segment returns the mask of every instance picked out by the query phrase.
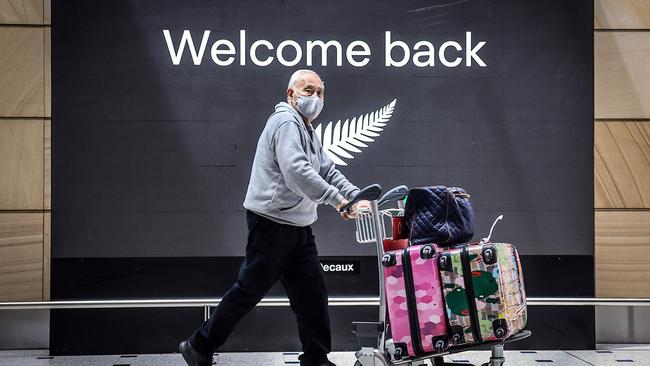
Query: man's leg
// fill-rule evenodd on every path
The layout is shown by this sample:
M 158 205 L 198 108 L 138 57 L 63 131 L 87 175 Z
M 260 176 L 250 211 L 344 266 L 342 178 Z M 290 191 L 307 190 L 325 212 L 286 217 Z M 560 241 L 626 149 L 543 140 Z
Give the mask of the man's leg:
M 232 287 L 225 295 L 210 317 L 189 339 L 190 344 L 198 351 L 204 354 L 212 354 L 216 348 L 222 345 L 237 324 L 265 295 L 285 271 L 296 249 L 300 243 L 299 227 L 293 227 L 276 223 L 253 213 L 247 212 L 249 231 L 245 260 L 240 268 L 238 279 Z
M 303 353 L 299 358 L 302 366 L 318 365 L 327 362 L 327 355 L 331 350 L 331 335 L 327 291 L 322 270 L 318 258 L 318 253 L 310 226 L 301 230 L 302 244 L 289 268 L 280 279 L 290 300 L 291 307 L 296 316 Z

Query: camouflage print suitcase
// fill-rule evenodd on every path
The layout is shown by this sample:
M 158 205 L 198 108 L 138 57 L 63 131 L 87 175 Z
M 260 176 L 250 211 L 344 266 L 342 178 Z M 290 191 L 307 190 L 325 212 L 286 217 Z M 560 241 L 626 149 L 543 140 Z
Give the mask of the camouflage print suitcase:
M 472 243 L 458 248 L 445 249 L 439 258 L 442 284 L 450 330 L 450 338 L 453 345 L 478 343 L 507 338 L 523 329 L 527 321 L 526 300 L 521 265 L 516 248 L 511 243 Z

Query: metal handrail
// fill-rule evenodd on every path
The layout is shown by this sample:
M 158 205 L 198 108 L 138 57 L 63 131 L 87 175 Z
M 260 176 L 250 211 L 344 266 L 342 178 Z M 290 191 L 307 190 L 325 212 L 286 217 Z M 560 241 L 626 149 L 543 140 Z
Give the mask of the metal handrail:
M 137 308 L 160 307 L 210 307 L 217 306 L 222 298 L 198 298 L 196 299 L 143 299 L 121 300 L 117 299 L 107 300 L 82 300 L 48 301 L 6 302 L 0 302 L 0 310 L 54 309 L 78 309 L 101 308 Z M 646 298 L 588 298 L 528 297 L 527 305 L 534 306 L 650 306 L 650 299 Z M 329 306 L 379 306 L 379 297 L 329 297 Z M 289 299 L 281 297 L 262 299 L 257 306 L 268 307 L 289 306 Z
M 527 298 L 527 305 L 540 306 L 627 306 L 625 307 L 634 306 L 650 306 L 650 298 L 580 298 L 582 297 L 571 298 L 536 297 L 534 298 Z
M 142 308 L 163 307 L 167 308 L 186 307 L 203 307 L 204 321 L 210 318 L 211 307 L 217 306 L 222 298 L 204 298 L 202 299 L 144 299 L 122 300 L 77 300 L 55 301 L 9 302 L 0 302 L 0 310 L 64 309 L 118 308 Z M 532 306 L 650 306 L 650 299 L 638 298 L 631 299 L 619 298 L 527 298 L 527 305 Z M 379 297 L 330 297 L 328 301 L 330 306 L 380 306 Z M 291 302 L 286 298 L 277 297 L 262 299 L 257 306 L 270 307 L 289 306 Z

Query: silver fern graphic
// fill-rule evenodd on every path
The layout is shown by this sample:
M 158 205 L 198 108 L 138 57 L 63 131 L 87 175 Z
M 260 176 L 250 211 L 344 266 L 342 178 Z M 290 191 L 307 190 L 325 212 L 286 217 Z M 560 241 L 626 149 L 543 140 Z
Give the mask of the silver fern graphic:
M 324 149 L 333 162 L 338 165 L 348 165 L 343 159 L 355 159 L 351 153 L 361 153 L 360 148 L 364 148 L 368 146 L 366 143 L 374 142 L 374 138 L 379 136 L 379 132 L 383 130 L 393 113 L 396 103 L 396 98 L 388 104 L 374 112 L 363 114 L 350 120 L 346 119 L 343 123 L 339 119 L 334 125 L 332 121 L 328 122 L 323 131 L 320 130 L 323 124 L 319 124 L 314 131 L 322 143 Z

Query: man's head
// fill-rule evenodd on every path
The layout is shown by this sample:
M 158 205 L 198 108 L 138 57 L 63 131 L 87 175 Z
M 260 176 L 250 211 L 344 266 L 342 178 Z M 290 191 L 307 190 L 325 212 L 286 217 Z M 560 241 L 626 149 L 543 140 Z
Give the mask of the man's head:
M 324 101 L 324 84 L 318 74 L 311 70 L 301 69 L 293 73 L 289 80 L 287 92 L 287 102 L 300 113 L 307 122 L 311 123 L 319 114 Z

